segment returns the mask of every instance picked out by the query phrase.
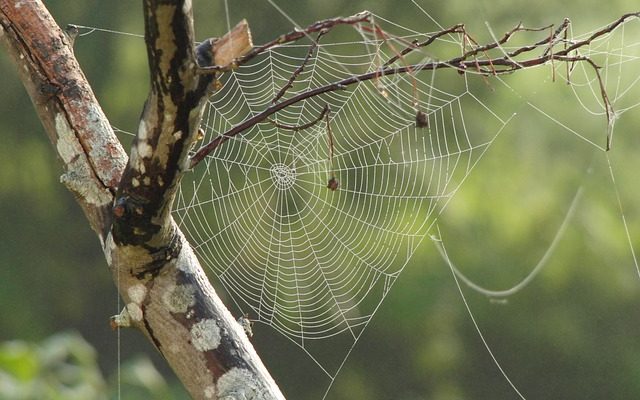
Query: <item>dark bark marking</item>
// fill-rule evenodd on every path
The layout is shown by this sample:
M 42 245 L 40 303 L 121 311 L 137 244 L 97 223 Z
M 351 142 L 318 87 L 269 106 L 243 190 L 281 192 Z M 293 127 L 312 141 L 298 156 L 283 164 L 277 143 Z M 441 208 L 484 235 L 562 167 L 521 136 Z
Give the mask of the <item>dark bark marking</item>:
M 154 332 L 151 326 L 145 316 L 145 305 L 143 304 L 140 306 L 143 314 L 143 323 L 149 337 L 160 352 L 162 355 L 162 346 L 158 339 L 155 337 Z

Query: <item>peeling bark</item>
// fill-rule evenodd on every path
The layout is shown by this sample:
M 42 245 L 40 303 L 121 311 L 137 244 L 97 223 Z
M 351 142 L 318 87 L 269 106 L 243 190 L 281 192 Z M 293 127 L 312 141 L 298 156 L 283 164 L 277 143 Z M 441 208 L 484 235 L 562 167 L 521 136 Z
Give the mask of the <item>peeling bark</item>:
M 151 91 L 145 104 L 137 135 L 128 158 L 106 119 L 74 57 L 69 38 L 61 31 L 40 1 L 18 1 L 0 0 L 0 41 L 18 68 L 20 76 L 40 118 L 62 162 L 64 170 L 61 180 L 74 194 L 93 229 L 99 236 L 107 262 L 126 305 L 121 314 L 112 320 L 116 327 L 133 326 L 139 328 L 164 356 L 191 395 L 197 399 L 284 399 L 282 394 L 255 352 L 245 333 L 217 296 L 188 243 L 171 216 L 171 208 L 180 179 L 189 165 L 188 152 L 196 137 L 206 98 L 213 75 L 199 74 L 197 67 L 228 64 L 251 49 L 251 41 L 246 22 L 238 25 L 229 35 L 238 35 L 239 40 L 211 39 L 194 49 L 191 0 L 144 0 L 145 36 L 151 76 Z M 230 46 L 229 42 L 241 44 L 242 48 Z

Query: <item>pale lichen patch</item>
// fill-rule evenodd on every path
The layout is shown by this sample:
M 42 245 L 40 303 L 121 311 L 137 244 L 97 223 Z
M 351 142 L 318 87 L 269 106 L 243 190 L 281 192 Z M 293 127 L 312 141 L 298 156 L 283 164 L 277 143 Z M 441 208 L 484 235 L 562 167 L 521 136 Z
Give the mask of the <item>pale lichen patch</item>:
M 137 304 L 141 304 L 144 300 L 146 296 L 147 292 L 147 288 L 142 284 L 135 284 L 128 288 L 127 292 L 131 301 Z
M 93 205 L 102 206 L 111 202 L 112 198 L 110 192 L 101 183 L 96 180 L 82 147 L 78 141 L 74 131 L 70 126 L 66 118 L 63 114 L 59 113 L 54 116 L 57 137 L 56 148 L 60 157 L 66 165 L 66 172 L 60 177 L 60 181 L 70 190 L 86 202 Z
M 151 182 L 151 178 L 149 176 L 145 176 L 143 179 L 143 184 L 146 186 L 150 186 Z
M 139 160 L 138 154 L 136 146 L 132 146 L 131 151 L 131 156 L 130 156 L 132 160 Z M 138 168 L 139 170 L 139 167 Z
M 195 255 L 192 250 L 190 246 L 183 247 L 178 259 L 176 263 L 176 267 L 181 271 L 189 274 L 193 274 L 194 270 L 193 265 L 199 265 Z
M 131 183 L 133 187 L 137 187 L 141 184 L 140 183 L 138 179 L 134 177 L 133 179 L 132 177 Z
M 55 127 L 58 137 L 56 145 L 58 153 L 66 165 L 67 164 L 71 163 L 77 155 L 82 151 L 76 139 L 75 135 L 63 114 L 59 113 L 55 115 Z
M 148 130 L 144 119 L 141 119 L 138 130 L 138 136 L 137 134 L 138 140 L 146 141 L 148 137 Z
M 236 367 L 228 371 L 220 377 L 217 383 L 217 399 L 263 399 L 266 397 L 260 388 L 261 386 L 259 381 L 255 375 L 250 371 L 246 369 Z
M 139 140 L 137 144 L 137 148 L 139 156 L 143 158 L 149 158 L 151 157 L 153 153 L 153 149 L 151 145 L 145 140 Z
M 86 111 L 86 115 L 83 119 L 84 123 L 84 133 L 91 135 L 91 141 L 93 144 L 88 147 L 88 153 L 91 159 L 95 160 L 96 164 L 104 167 L 96 168 L 96 173 L 102 182 L 110 183 L 114 183 L 120 180 L 120 175 L 126 164 L 127 160 L 123 150 L 114 135 L 112 127 L 98 104 L 91 102 L 83 102 L 82 105 Z
M 215 397 L 216 391 L 216 387 L 211 385 L 204 388 L 204 398 L 207 399 L 214 399 Z
M 129 315 L 131 320 L 138 322 L 142 321 L 143 315 L 142 309 L 141 308 L 138 304 L 131 302 L 126 305 L 126 311 L 127 311 Z
M 177 285 L 165 292 L 162 297 L 165 305 L 170 312 L 175 313 L 186 313 L 189 307 L 192 307 L 195 303 L 195 289 L 193 285 Z
M 185 0 L 184 4 L 183 5 L 183 12 L 184 14 L 188 14 L 191 13 L 192 5 L 192 1 L 190 0 Z
M 177 141 L 181 139 L 183 135 L 182 131 L 176 131 L 173 135 L 174 140 Z
M 204 351 L 213 350 L 219 346 L 221 339 L 220 330 L 215 320 L 213 319 L 205 319 L 194 324 L 190 331 L 192 343 L 197 350 Z
M 112 252 L 115 250 L 116 246 L 111 232 L 110 231 L 104 241 L 103 250 L 107 264 L 107 265 L 111 266 L 112 264 Z

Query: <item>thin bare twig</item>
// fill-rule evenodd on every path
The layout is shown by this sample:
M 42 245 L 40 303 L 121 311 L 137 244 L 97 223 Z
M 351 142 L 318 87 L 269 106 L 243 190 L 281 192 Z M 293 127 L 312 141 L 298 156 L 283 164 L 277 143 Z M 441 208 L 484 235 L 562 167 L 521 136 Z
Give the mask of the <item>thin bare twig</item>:
M 615 114 L 599 71 L 599 66 L 590 58 L 578 55 L 572 57 L 570 53 L 588 45 L 597 39 L 613 31 L 627 20 L 640 17 L 640 12 L 624 14 L 619 19 L 597 31 L 587 38 L 567 46 L 568 41 L 564 38 L 565 48 L 554 51 L 548 48 L 558 43 L 558 37 L 567 31 L 570 22 L 566 20 L 551 34 L 544 39 L 529 45 L 521 47 L 509 53 L 493 58 L 486 56 L 487 52 L 505 44 L 514 33 L 525 29 L 518 25 L 498 40 L 483 46 L 475 46 L 470 50 L 464 51 L 462 55 L 445 61 L 431 61 L 419 64 L 393 67 L 387 63 L 374 71 L 354 75 L 333 83 L 311 89 L 270 106 L 230 129 L 199 149 L 191 158 L 191 167 L 195 166 L 220 145 L 229 139 L 262 122 L 279 111 L 295 103 L 326 93 L 345 89 L 351 85 L 386 76 L 441 69 L 455 69 L 462 73 L 474 70 L 482 76 L 508 74 L 519 70 L 543 65 L 551 61 L 560 61 L 569 64 L 580 62 L 586 62 L 593 68 L 599 83 L 601 95 L 605 108 L 608 125 L 607 144 L 606 149 L 610 149 L 611 139 L 611 128 Z M 339 23 L 356 24 L 360 22 L 368 22 L 369 14 L 358 14 L 358 18 L 326 20 L 310 26 L 333 26 Z M 471 39 L 465 34 L 463 25 L 456 25 L 432 36 L 423 45 L 418 43 L 417 47 L 423 47 L 431 43 L 441 36 L 450 33 L 462 33 L 464 38 Z M 543 46 L 548 46 L 541 55 L 523 60 L 517 60 L 513 58 Z M 389 60 L 393 62 L 413 50 L 412 46 L 397 53 L 398 58 Z M 283 35 L 288 41 L 306 34 L 295 30 L 296 34 Z M 268 44 L 261 47 L 262 51 L 277 44 Z M 480 59 L 475 57 L 482 53 L 487 57 Z
M 307 129 L 315 125 L 322 120 L 329 111 L 329 106 L 325 104 L 325 106 L 317 118 L 305 124 L 301 125 L 293 125 L 283 124 L 269 118 L 269 122 L 275 126 L 284 130 L 299 131 Z
M 288 89 L 292 87 L 294 82 L 297 78 L 302 72 L 317 48 L 320 38 L 329 31 L 326 29 L 321 30 L 316 39 L 310 46 L 308 51 L 304 59 L 300 65 L 296 69 L 291 76 L 288 81 L 279 91 L 273 99 L 271 103 L 274 104 L 281 98 L 282 98 Z
M 426 47 L 432 44 L 436 40 L 441 37 L 453 33 L 461 33 L 464 28 L 464 24 L 457 24 L 449 28 L 443 30 L 432 35 L 426 40 L 422 42 L 418 43 L 414 46 L 408 47 L 401 52 L 399 56 L 404 56 L 416 49 Z M 396 61 L 401 57 L 397 56 L 387 61 L 383 66 L 388 66 Z
M 303 29 L 297 29 L 285 34 L 281 35 L 275 39 L 262 45 L 255 47 L 250 51 L 227 65 L 217 65 L 199 68 L 199 73 L 215 73 L 222 72 L 234 69 L 241 65 L 245 64 L 257 56 L 271 49 L 287 43 L 295 42 L 312 34 L 318 32 L 327 32 L 337 25 L 353 25 L 368 21 L 372 14 L 366 10 L 357 14 L 347 17 L 337 17 L 316 22 Z
M 640 12 L 636 12 L 632 13 L 628 13 L 623 15 L 619 19 L 597 31 L 587 38 L 577 42 L 570 46 L 566 49 L 562 51 L 562 55 L 566 55 L 572 51 L 585 46 L 589 44 L 598 38 L 606 34 L 611 32 L 629 19 L 634 18 L 640 18 Z

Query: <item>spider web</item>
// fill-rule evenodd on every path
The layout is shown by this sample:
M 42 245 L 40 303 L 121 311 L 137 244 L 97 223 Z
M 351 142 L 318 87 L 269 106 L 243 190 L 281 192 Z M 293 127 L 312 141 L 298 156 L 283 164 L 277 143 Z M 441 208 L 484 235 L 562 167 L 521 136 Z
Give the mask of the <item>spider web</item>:
M 522 95 L 514 79 L 495 77 L 488 80 L 468 71 L 460 76 L 454 71 L 428 71 L 383 77 L 296 103 L 221 145 L 184 178 L 176 203 L 175 217 L 203 263 L 228 292 L 240 311 L 257 323 L 269 326 L 303 349 L 332 382 L 396 280 L 426 236 L 439 241 L 435 227 L 438 217 L 502 132 L 510 131 L 512 121 L 522 115 L 535 114 L 562 133 L 568 133 L 597 151 L 605 151 L 606 111 L 597 77 L 586 63 L 575 63 L 566 71 L 562 65 L 542 66 L 544 79 L 570 80 L 568 90 L 586 114 L 584 121 L 575 121 Z M 305 60 L 311 41 L 279 46 L 247 65 L 219 77 L 221 89 L 212 94 L 203 119 L 203 144 L 267 108 Z M 311 57 L 286 93 L 285 98 L 361 73 L 373 71 L 415 39 L 422 41 L 431 33 L 416 32 L 374 14 L 374 21 L 395 34 L 392 40 L 382 40 L 366 30 L 341 27 L 324 36 Z M 579 51 L 598 65 L 615 114 L 610 127 L 626 112 L 637 109 L 638 75 L 626 72 L 639 70 L 640 52 L 638 21 L 634 20 Z M 460 53 L 462 38 L 448 34 L 428 48 L 413 52 L 406 63 L 424 62 Z M 331 147 L 326 121 L 295 132 L 281 126 L 300 126 L 314 121 L 326 106 L 330 108 Z M 615 186 L 620 212 L 636 267 L 635 254 L 620 197 Z M 542 260 L 521 283 L 513 286 L 519 290 L 544 266 Z M 439 251 L 457 276 L 463 277 L 441 245 Z M 416 125 L 416 112 L 425 112 L 428 123 L 423 128 Z M 335 177 L 340 185 L 334 192 L 327 187 L 330 178 Z M 494 106 L 493 98 L 512 104 L 508 108 Z M 574 42 L 589 37 L 594 31 L 571 38 Z M 465 277 L 461 281 L 472 287 L 474 283 Z M 556 238 L 543 258 L 552 252 Z
M 414 76 L 410 74 L 387 77 L 297 103 L 276 114 L 273 122 L 264 122 L 223 144 L 183 181 L 176 208 L 177 219 L 204 265 L 210 268 L 243 312 L 256 322 L 269 325 L 305 350 L 328 376 L 332 378 L 415 251 L 442 210 L 512 116 L 498 116 L 470 91 L 467 77 L 452 72 L 442 75 L 453 81 L 445 89 L 439 86 L 434 72 Z M 254 63 L 219 77 L 222 88 L 211 96 L 203 122 L 205 143 L 267 107 L 302 63 L 310 45 L 295 44 L 278 47 Z M 402 40 L 392 45 L 363 31 L 344 27 L 338 41 L 329 33 L 287 93 L 287 97 L 360 73 L 376 70 L 384 61 L 396 55 L 394 48 L 419 37 L 405 29 Z M 302 131 L 285 130 L 278 125 L 300 126 L 314 120 L 327 104 L 330 109 L 330 126 L 334 144 L 332 161 L 326 123 L 322 122 Z M 343 346 L 340 358 L 327 358 L 318 342 L 332 340 L 332 348 Z M 470 127 L 465 118 L 466 113 L 483 115 L 483 124 Z M 417 109 L 428 115 L 428 127 L 416 126 Z M 336 192 L 327 188 L 328 180 L 335 176 L 340 183 Z M 431 59 L 424 52 L 421 61 Z
M 388 76 L 299 102 L 277 113 L 271 122 L 262 122 L 216 149 L 194 173 L 185 177 L 177 203 L 176 216 L 204 265 L 210 268 L 240 309 L 255 322 L 268 325 L 301 347 L 332 381 L 394 283 L 453 195 L 516 113 L 501 114 L 485 105 L 495 88 L 470 72 L 460 76 L 451 71 Z M 305 61 L 309 43 L 278 46 L 256 61 L 220 77 L 221 89 L 211 96 L 203 122 L 204 144 L 267 107 Z M 285 98 L 377 68 L 412 40 L 424 40 L 430 33 L 418 33 L 374 15 L 374 20 L 397 33 L 392 40 L 377 38 L 370 30 L 343 28 L 338 36 L 325 36 L 286 94 Z M 546 111 L 513 93 L 514 110 L 537 113 L 603 151 L 606 113 L 595 73 L 585 64 L 571 66 L 571 89 L 583 108 L 604 127 L 591 137 L 574 130 Z M 628 102 L 627 89 L 636 85 L 639 78 L 622 85 L 620 68 L 638 60 L 636 48 L 625 42 L 624 32 L 606 36 L 581 52 L 605 67 L 604 80 L 619 116 L 638 104 Z M 326 122 L 295 132 L 281 126 L 301 126 L 315 120 L 327 105 L 334 149 L 330 147 Z M 462 39 L 449 35 L 433 45 L 460 51 Z M 433 60 L 435 56 L 431 50 L 411 55 L 418 62 Z M 427 113 L 427 127 L 416 126 L 416 111 Z M 338 179 L 339 187 L 335 192 L 326 186 L 332 176 Z M 329 341 L 332 349 L 341 348 L 333 357 L 325 352 Z M 505 80 L 496 79 L 508 90 L 515 91 Z M 563 69 L 552 66 L 559 79 Z

